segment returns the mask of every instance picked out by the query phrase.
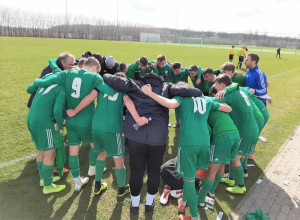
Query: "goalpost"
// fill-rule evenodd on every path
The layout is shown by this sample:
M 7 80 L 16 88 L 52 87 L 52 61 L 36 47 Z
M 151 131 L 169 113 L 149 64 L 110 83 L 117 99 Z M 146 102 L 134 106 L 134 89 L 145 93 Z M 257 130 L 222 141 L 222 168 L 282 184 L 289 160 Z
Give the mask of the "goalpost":
M 124 35 L 121 36 L 121 41 L 132 41 L 132 36 Z
M 198 44 L 202 45 L 202 38 L 194 38 L 184 37 L 180 37 L 179 40 L 179 44 Z
M 249 47 L 247 46 L 256 47 L 257 46 L 257 42 L 255 41 L 240 41 L 239 44 L 241 46 L 246 46 Z

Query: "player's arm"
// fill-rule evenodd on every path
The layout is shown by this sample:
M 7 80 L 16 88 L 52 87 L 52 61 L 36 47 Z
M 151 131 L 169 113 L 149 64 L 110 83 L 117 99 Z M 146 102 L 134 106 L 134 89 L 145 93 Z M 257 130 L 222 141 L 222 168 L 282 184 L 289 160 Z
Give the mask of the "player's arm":
M 53 59 L 49 60 L 49 65 L 53 73 L 54 74 L 62 71 L 58 66 L 56 61 L 58 60 L 56 59 Z
M 199 65 L 198 68 L 198 73 L 197 78 L 195 83 L 197 84 L 195 85 L 199 85 L 201 82 L 202 73 L 202 69 Z
M 39 87 L 37 85 L 33 84 L 29 85 L 29 87 L 27 89 L 27 93 L 34 94 L 32 93 L 36 93 L 36 91 L 37 91 Z
M 135 121 L 141 126 L 146 125 L 144 124 L 148 124 L 148 121 L 146 117 L 140 117 L 137 111 L 133 102 L 129 96 L 127 95 L 126 94 L 123 98 L 124 103 L 130 113 Z
M 260 98 L 262 98 L 260 97 L 267 94 L 267 90 L 265 78 L 264 77 L 260 77 L 260 75 L 258 74 L 255 75 L 255 80 L 258 87 L 258 89 L 254 89 L 255 93 L 256 96 Z
M 97 74 L 94 76 L 98 79 L 97 80 L 95 88 L 99 91 L 105 94 L 107 94 L 113 96 L 116 92 L 116 91 L 106 84 L 103 79 L 99 74 Z
M 69 117 L 73 117 L 77 114 L 83 109 L 89 105 L 97 98 L 99 91 L 100 90 L 94 89 L 91 93 L 84 98 L 75 109 L 69 109 L 68 108 L 67 113 Z
M 63 80 L 66 73 L 64 70 L 63 72 L 57 73 L 59 74 L 54 74 L 48 75 L 44 78 L 42 79 L 38 78 L 34 80 L 34 84 L 40 87 L 45 87 L 49 86 L 53 84 L 56 84 L 63 85 L 64 80 Z
M 220 107 L 216 110 L 228 113 L 232 111 L 232 108 L 228 105 L 225 103 L 220 103 Z
M 179 107 L 179 104 L 177 100 L 173 99 L 169 99 L 161 96 L 157 94 L 152 91 L 152 88 L 150 84 L 146 84 L 148 85 L 144 85 L 141 89 L 143 93 L 147 95 L 151 98 L 157 102 L 161 105 L 167 108 L 172 109 Z
M 61 90 L 58 94 L 56 98 L 55 104 L 54 106 L 53 113 L 55 120 L 61 134 L 62 133 L 63 135 L 63 113 L 66 100 L 65 94 L 63 90 Z

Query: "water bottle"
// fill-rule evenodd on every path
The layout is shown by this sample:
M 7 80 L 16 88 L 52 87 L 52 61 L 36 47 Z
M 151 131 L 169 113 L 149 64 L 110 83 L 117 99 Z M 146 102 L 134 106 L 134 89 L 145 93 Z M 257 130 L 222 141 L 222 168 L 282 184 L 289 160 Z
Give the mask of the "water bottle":
M 219 212 L 217 217 L 216 220 L 221 220 L 223 216 L 223 212 Z
M 140 126 L 138 123 L 134 123 L 136 124 L 133 124 L 133 128 L 136 130 L 139 130 Z M 150 117 L 149 116 L 148 121 L 151 121 L 153 119 Z

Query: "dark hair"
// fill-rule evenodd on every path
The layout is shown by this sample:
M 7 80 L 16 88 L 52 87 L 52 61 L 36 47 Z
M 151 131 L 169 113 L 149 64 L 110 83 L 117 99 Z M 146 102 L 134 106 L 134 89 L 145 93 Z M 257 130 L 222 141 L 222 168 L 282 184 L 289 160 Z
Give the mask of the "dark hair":
M 174 62 L 173 65 L 173 67 L 171 68 L 176 69 L 180 69 L 181 68 L 181 64 L 178 62 Z
M 199 70 L 197 66 L 195 65 L 191 65 L 188 70 L 189 71 L 194 71 L 198 72 Z
M 157 61 L 160 62 L 164 61 L 165 59 L 166 61 L 166 57 L 163 55 L 158 55 L 157 57 Z
M 236 47 L 234 46 L 233 44 L 232 48 Z
M 223 70 L 226 71 L 232 71 L 234 74 L 235 69 L 235 65 L 231 62 L 227 61 L 229 62 L 225 62 L 221 67 L 222 72 Z
M 258 62 L 259 62 L 259 55 L 251 52 L 252 53 L 247 53 L 246 56 L 250 56 L 252 61 L 255 61 L 257 66 Z
M 216 95 L 218 91 L 217 90 L 215 86 L 215 84 L 213 84 L 210 89 L 209 93 L 209 97 L 210 96 L 214 97 L 215 93 Z
M 220 83 L 222 83 L 226 85 L 227 86 L 231 85 L 232 84 L 232 80 L 230 76 L 226 74 L 223 74 L 219 75 L 217 78 L 216 76 L 215 82 Z
M 127 66 L 128 65 L 124 62 L 123 62 L 119 64 L 120 71 L 123 72 Z
M 147 57 L 144 56 L 140 58 L 139 61 L 140 65 L 143 66 L 147 66 L 148 65 L 148 61 Z
M 95 53 L 91 55 L 92 57 L 96 58 L 99 62 L 101 64 L 103 60 L 102 56 L 98 53 Z
M 209 68 L 207 68 L 203 70 L 202 74 L 204 75 L 209 74 L 213 74 L 213 69 Z
M 83 59 L 84 58 L 87 58 L 93 55 L 92 54 L 90 51 L 86 51 L 86 52 L 82 54 Z

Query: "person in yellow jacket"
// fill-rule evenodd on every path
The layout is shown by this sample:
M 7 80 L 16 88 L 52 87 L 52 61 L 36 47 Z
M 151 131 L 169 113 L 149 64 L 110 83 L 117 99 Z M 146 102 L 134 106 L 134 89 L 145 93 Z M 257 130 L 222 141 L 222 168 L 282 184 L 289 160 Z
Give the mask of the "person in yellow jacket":
M 235 46 L 232 46 L 231 50 L 230 48 L 229 57 L 229 62 L 232 62 L 235 52 L 234 50 Z
M 244 61 L 244 57 L 246 56 L 247 51 L 246 50 L 246 46 L 243 46 L 241 50 L 238 52 L 239 60 L 238 65 L 237 63 L 237 68 L 241 69 L 242 65 Z

